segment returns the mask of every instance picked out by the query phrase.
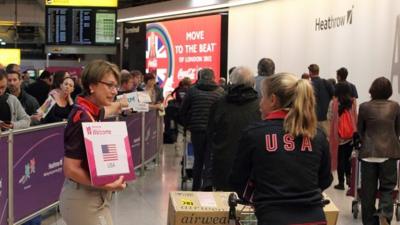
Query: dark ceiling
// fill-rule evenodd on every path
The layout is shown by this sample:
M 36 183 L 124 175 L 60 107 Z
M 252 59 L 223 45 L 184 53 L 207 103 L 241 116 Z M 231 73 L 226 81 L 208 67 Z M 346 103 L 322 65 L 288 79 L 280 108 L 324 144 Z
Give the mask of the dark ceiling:
M 118 0 L 118 8 L 125 8 L 138 6 L 143 5 L 156 3 L 161 2 L 170 1 L 168 0 Z

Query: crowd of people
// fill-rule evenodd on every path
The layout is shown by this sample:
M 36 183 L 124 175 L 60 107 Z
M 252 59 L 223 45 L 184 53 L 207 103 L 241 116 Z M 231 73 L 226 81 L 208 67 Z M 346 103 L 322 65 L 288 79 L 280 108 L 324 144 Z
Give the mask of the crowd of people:
M 8 64 L 6 68 L 0 69 L 1 90 L 0 105 L 1 109 L 0 116 L 0 127 L 3 131 L 10 128 L 17 129 L 23 129 L 35 125 L 66 121 L 78 96 L 83 92 L 80 75 L 72 77 L 67 71 L 58 71 L 54 73 L 44 70 L 37 79 L 31 79 L 25 72 L 21 72 L 19 65 L 13 64 Z M 150 108 L 153 109 L 163 110 L 163 100 L 162 91 L 156 82 L 156 77 L 154 73 L 148 73 L 144 75 L 139 70 L 126 71 L 128 70 L 121 70 L 121 83 L 118 87 L 117 91 L 117 95 L 122 95 L 137 91 L 144 91 L 149 94 L 151 99 Z
M 338 181 L 334 188 L 340 190 L 350 187 L 352 177 L 350 164 L 353 157 L 361 158 L 361 190 L 362 220 L 364 225 L 389 224 L 393 216 L 393 200 L 392 196 L 397 180 L 397 170 L 396 163 L 399 158 L 400 112 L 399 103 L 389 100 L 392 94 L 391 82 L 383 77 L 377 78 L 372 84 L 369 91 L 371 100 L 360 105 L 359 110 L 357 103 L 358 93 L 355 85 L 347 81 L 348 71 L 344 66 L 336 71 L 336 79 L 324 79 L 320 77 L 320 70 L 317 64 L 308 65 L 308 72 L 298 77 L 292 74 L 284 73 L 276 74 L 274 61 L 265 57 L 258 62 L 257 77 L 252 74 L 251 69 L 242 66 L 231 68 L 227 85 L 224 79 L 217 84 L 213 78 L 213 71 L 206 69 L 199 70 L 197 82 L 188 89 L 180 108 L 180 120 L 190 132 L 194 151 L 193 182 L 192 191 L 235 191 L 243 198 L 254 203 L 259 224 L 326 224 L 322 209 L 322 191 L 330 186 L 333 180 L 331 172 L 331 162 L 337 162 L 336 166 Z M 375 208 L 375 196 L 379 191 L 380 197 L 378 209 Z
M 255 206 L 258 224 L 326 224 L 323 209 L 323 191 L 331 185 L 333 178 L 331 171 L 331 157 L 336 157 L 338 183 L 333 187 L 341 191 L 350 186 L 352 177 L 350 159 L 355 156 L 361 158 L 361 191 L 362 219 L 364 225 L 389 224 L 393 216 L 393 201 L 392 194 L 397 182 L 397 161 L 400 157 L 400 107 L 398 103 L 389 99 L 392 94 L 392 83 L 384 77 L 376 78 L 368 91 L 372 99 L 357 106 L 358 93 L 355 85 L 347 81 L 348 71 L 344 66 L 336 71 L 336 80 L 327 80 L 320 77 L 320 70 L 317 64 L 308 65 L 308 72 L 298 76 L 287 73 L 276 73 L 274 60 L 264 57 L 258 64 L 256 77 L 250 68 L 242 66 L 230 68 L 227 81 L 223 77 L 216 83 L 214 70 L 207 68 L 199 69 L 196 82 L 186 78 L 180 81 L 179 85 L 171 94 L 174 100 L 169 103 L 180 110 L 175 119 L 190 131 L 194 150 L 193 191 L 234 191 Z M 149 108 L 164 112 L 164 99 L 155 73 L 142 74 L 139 70 L 121 70 L 115 65 L 103 60 L 95 60 L 87 65 L 79 78 L 73 78 L 64 70 L 53 74 L 44 70 L 35 82 L 25 78 L 18 65 L 12 64 L 0 70 L 0 130 L 27 128 L 38 124 L 68 121 L 65 131 L 65 147 L 64 170 L 66 179 L 60 198 L 60 211 L 67 224 L 112 224 L 109 205 L 113 191 L 123 190 L 127 185 L 122 177 L 101 187 L 91 186 L 81 127 L 81 122 L 100 121 L 109 116 L 117 114 L 128 105 L 126 98 L 116 101 L 116 96 L 138 91 L 145 91 L 150 98 Z M 379 207 L 375 209 L 375 196 L 380 191 Z M 165 129 L 170 129 L 166 122 Z

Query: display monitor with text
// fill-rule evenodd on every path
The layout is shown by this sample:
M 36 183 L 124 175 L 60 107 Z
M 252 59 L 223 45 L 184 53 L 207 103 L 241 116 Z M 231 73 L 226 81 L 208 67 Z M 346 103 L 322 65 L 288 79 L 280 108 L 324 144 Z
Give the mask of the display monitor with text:
M 92 13 L 93 9 L 81 9 L 75 8 L 77 9 L 72 9 L 72 33 L 71 31 L 72 39 L 72 44 L 88 44 L 88 45 L 92 44 Z
M 96 13 L 96 23 L 95 38 L 95 42 L 99 44 L 113 44 L 115 43 L 116 25 L 116 15 L 114 11 L 106 10 L 98 10 Z
M 46 35 L 47 43 L 56 44 L 68 44 L 68 39 L 67 35 L 68 29 L 68 21 L 70 11 L 66 8 L 49 8 L 46 13 L 47 17 Z
M 83 8 L 61 7 L 46 7 L 46 45 L 82 45 L 80 46 L 89 45 L 115 45 L 116 31 L 116 9 L 98 8 Z

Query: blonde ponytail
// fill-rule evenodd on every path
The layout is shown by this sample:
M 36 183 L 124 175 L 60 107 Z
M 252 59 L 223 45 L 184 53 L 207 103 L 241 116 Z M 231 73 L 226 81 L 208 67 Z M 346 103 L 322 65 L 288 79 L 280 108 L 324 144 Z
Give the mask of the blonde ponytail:
M 294 136 L 298 136 L 300 135 L 312 138 L 316 135 L 317 127 L 317 119 L 315 111 L 315 98 L 312 85 L 308 80 L 303 79 L 299 79 L 296 83 L 291 107 L 287 116 L 284 122 L 285 131 L 289 133 Z
M 298 136 L 304 136 L 312 138 L 316 135 L 317 127 L 317 119 L 315 111 L 315 98 L 312 85 L 308 80 L 296 78 L 294 75 L 287 73 L 280 73 L 264 79 L 262 87 L 262 92 L 264 96 L 270 96 L 273 94 L 279 99 L 280 108 L 289 110 L 289 111 L 284 121 L 284 131 L 295 137 Z

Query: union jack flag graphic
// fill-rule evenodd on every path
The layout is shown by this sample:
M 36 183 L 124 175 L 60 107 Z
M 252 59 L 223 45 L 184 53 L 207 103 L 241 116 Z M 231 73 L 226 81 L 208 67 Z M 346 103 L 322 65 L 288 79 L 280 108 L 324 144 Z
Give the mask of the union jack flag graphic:
M 168 78 L 168 69 L 170 61 L 168 60 L 167 46 L 157 32 L 149 32 L 147 39 L 146 62 L 146 72 L 152 72 L 155 70 L 157 77 L 157 81 L 162 88 Z
M 106 162 L 112 161 L 116 161 L 118 160 L 118 156 L 117 149 L 115 144 L 108 144 L 104 145 L 101 145 L 102 152 L 103 158 L 103 160 Z

